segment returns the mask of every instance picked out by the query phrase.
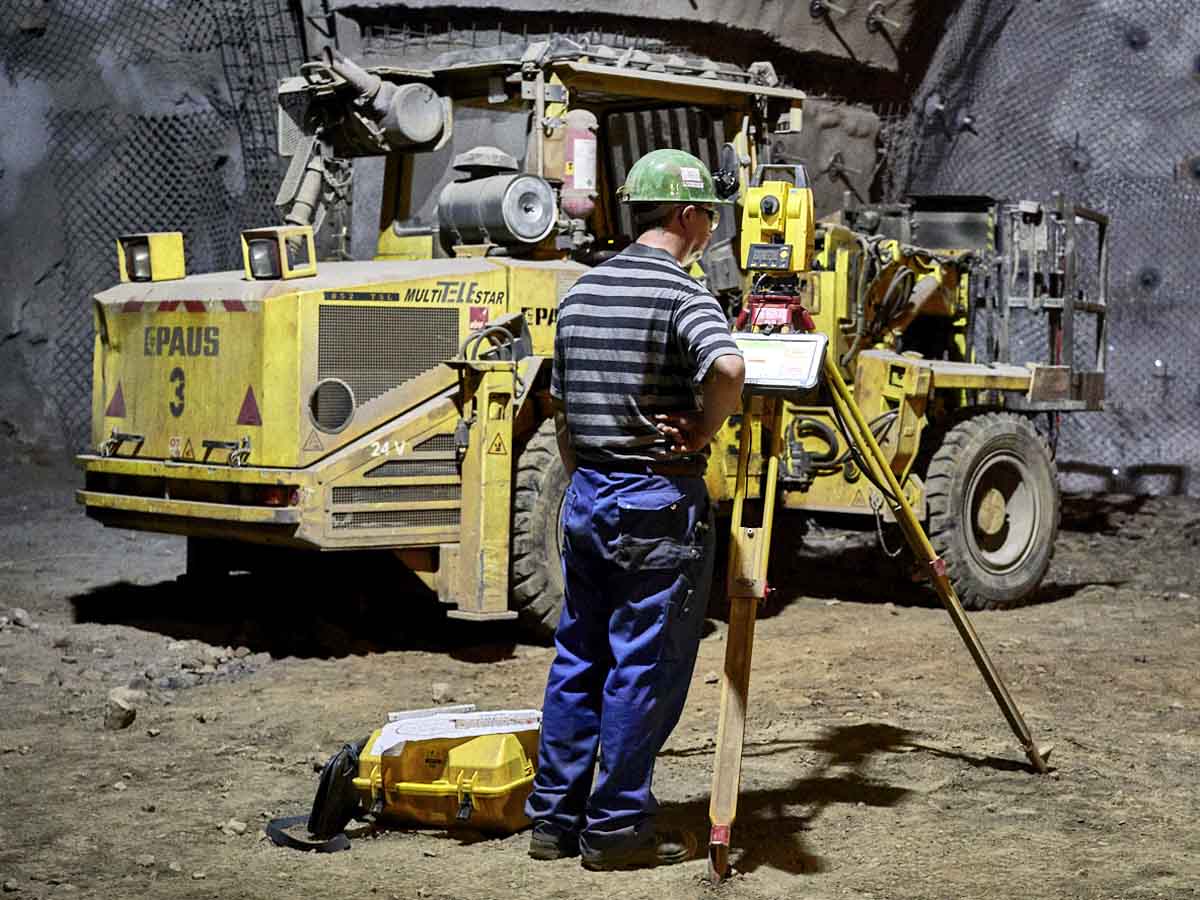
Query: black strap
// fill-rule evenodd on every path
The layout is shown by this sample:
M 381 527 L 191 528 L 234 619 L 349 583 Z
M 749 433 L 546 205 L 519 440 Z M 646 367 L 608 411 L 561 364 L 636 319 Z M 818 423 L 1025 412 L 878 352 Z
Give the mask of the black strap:
M 322 770 L 307 825 L 309 831 L 315 838 L 322 839 L 331 838 L 342 832 L 346 825 L 361 812 L 359 798 L 353 783 L 359 768 L 358 758 L 367 743 L 365 739 L 353 744 L 347 743 L 327 761 Z
M 358 758 L 365 748 L 368 738 L 352 744 L 346 743 L 323 767 L 310 814 L 275 818 L 267 823 L 266 833 L 275 845 L 302 850 L 326 853 L 350 849 L 350 841 L 344 830 L 347 823 L 361 812 L 360 803 L 352 781 L 358 773 Z
M 336 852 L 350 849 L 351 843 L 344 831 L 325 840 L 298 836 L 290 830 L 298 826 L 307 826 L 308 815 L 273 818 L 267 823 L 266 832 L 271 841 L 278 846 L 322 853 Z

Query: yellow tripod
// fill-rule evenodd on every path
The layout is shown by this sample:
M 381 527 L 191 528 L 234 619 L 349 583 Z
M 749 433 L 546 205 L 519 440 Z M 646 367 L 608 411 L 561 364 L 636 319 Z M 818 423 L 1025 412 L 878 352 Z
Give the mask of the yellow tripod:
M 710 809 L 709 875 L 712 881 L 720 881 L 728 873 L 730 836 L 737 809 L 755 622 L 758 605 L 764 599 L 783 433 L 783 398 L 777 395 L 764 395 L 760 421 L 770 431 L 770 446 L 763 448 L 766 470 L 760 526 L 747 528 L 743 522 L 752 432 L 751 400 L 747 399 L 740 427 L 739 457 L 732 518 L 728 584 L 730 611 Z M 1049 749 L 1040 750 L 969 621 L 948 578 L 944 562 L 936 554 L 830 354 L 825 353 L 822 370 L 834 406 L 873 481 L 887 489 L 887 499 L 913 552 L 928 566 L 934 586 L 975 663 L 1035 771 L 1045 773 Z

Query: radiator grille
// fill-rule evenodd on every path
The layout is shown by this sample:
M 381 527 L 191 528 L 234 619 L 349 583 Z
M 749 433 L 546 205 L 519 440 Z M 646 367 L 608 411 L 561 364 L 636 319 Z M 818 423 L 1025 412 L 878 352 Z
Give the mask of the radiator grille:
M 723 123 L 706 112 L 693 107 L 677 106 L 644 111 L 612 113 L 606 117 L 608 144 L 606 150 L 613 184 L 622 184 L 636 161 L 652 150 L 669 147 L 683 149 L 697 156 L 711 171 L 718 166 L 720 149 L 725 140 Z M 631 235 L 636 234 L 628 204 L 621 204 L 618 213 L 621 233 Z
M 419 528 L 458 527 L 460 518 L 459 509 L 435 509 L 433 510 L 369 511 L 334 513 L 332 517 L 332 528 L 336 530 L 349 529 L 397 528 Z
M 457 484 L 436 484 L 432 485 L 414 485 L 367 487 L 334 487 L 332 493 L 333 504 L 438 501 L 458 501 L 461 496 L 461 486 Z
M 371 478 L 386 477 L 445 476 L 455 476 L 459 475 L 457 463 L 452 460 L 415 460 L 396 460 L 385 462 L 366 473 L 365 477 Z
M 431 437 L 414 446 L 414 452 L 453 452 L 455 448 L 454 443 L 454 438 L 452 434 L 444 434 Z
M 459 313 L 457 309 L 423 309 L 322 305 L 319 312 L 318 379 L 336 378 L 348 383 L 359 406 L 439 364 L 457 353 Z

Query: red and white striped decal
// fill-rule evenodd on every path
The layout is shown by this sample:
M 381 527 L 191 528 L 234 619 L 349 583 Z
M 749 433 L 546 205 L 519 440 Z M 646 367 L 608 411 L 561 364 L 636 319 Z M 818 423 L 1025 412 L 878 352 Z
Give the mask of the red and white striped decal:
M 183 300 L 176 299 L 148 303 L 141 301 L 124 301 L 119 310 L 124 313 L 141 313 L 148 305 L 152 312 L 166 313 L 178 311 L 181 305 L 184 311 L 191 313 L 203 313 L 209 311 L 209 304 L 220 303 L 223 310 L 227 312 L 246 312 L 251 311 L 244 301 L 239 299 L 223 299 L 219 301 Z
M 172 312 L 177 310 L 182 303 L 185 311 L 192 313 L 202 313 L 206 311 L 206 307 L 204 302 L 199 300 L 171 300 L 158 302 L 157 312 Z

